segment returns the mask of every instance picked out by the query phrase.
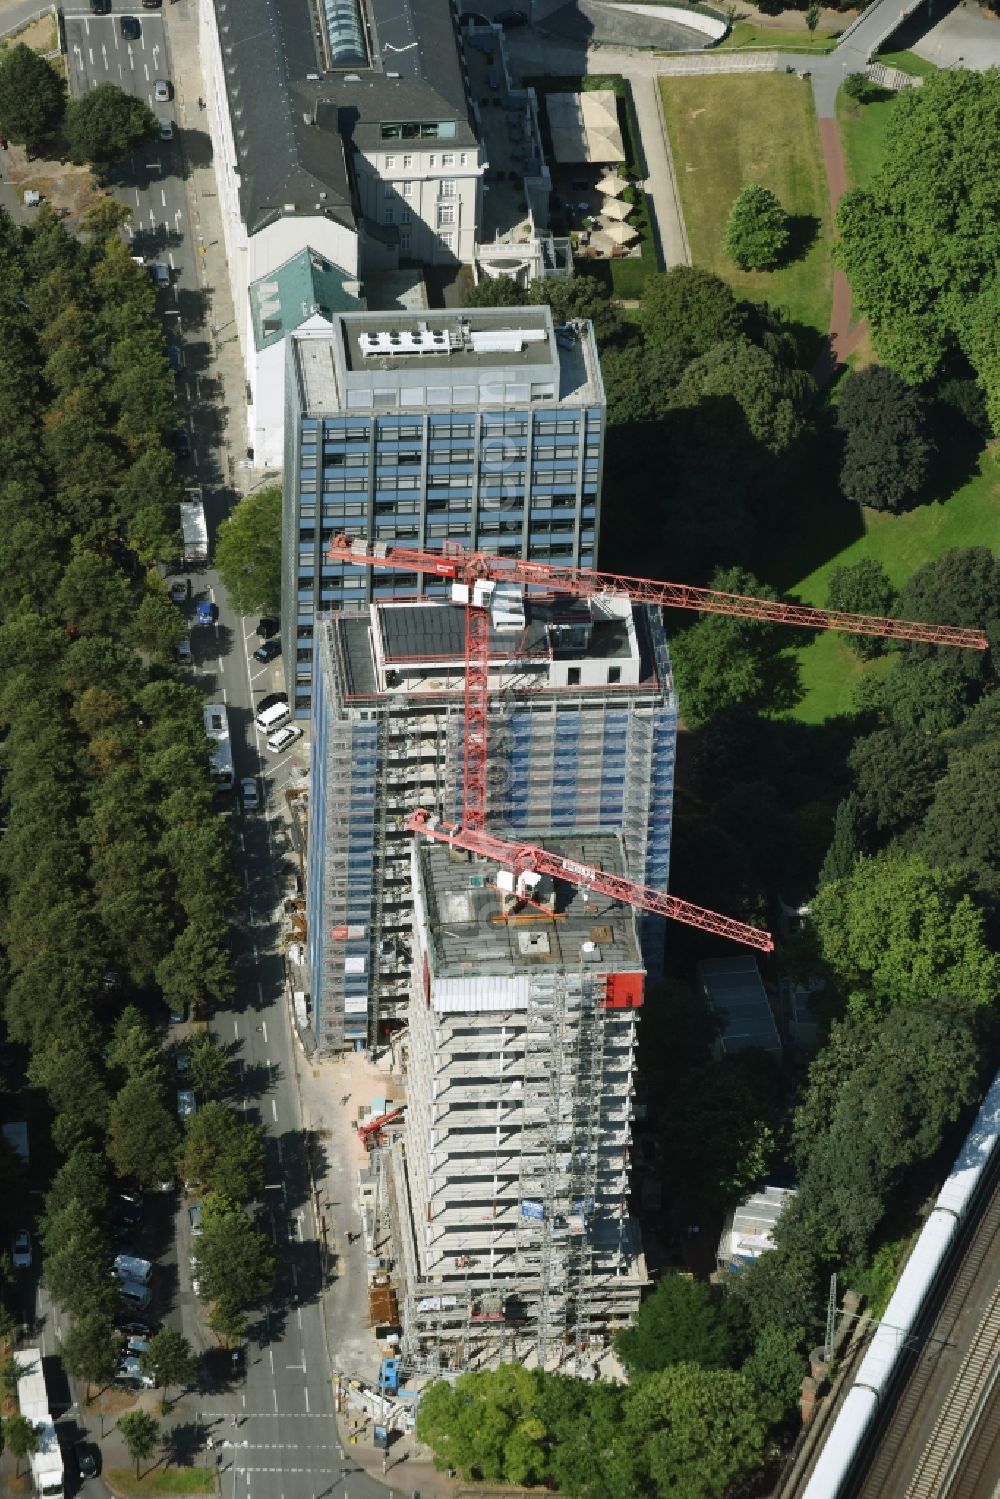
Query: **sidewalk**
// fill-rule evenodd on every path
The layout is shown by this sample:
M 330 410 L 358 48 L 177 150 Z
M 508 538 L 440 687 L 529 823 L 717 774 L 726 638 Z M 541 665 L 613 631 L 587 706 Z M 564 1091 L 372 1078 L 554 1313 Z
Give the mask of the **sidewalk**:
M 163 7 L 162 14 L 169 42 L 179 140 L 193 244 L 183 246 L 181 253 L 191 256 L 205 303 L 201 327 L 188 330 L 203 333 L 207 353 L 206 368 L 194 378 L 198 401 L 202 397 L 200 382 L 206 378 L 221 388 L 213 398 L 223 422 L 218 451 L 219 467 L 217 483 L 235 492 L 253 485 L 252 471 L 244 466 L 247 447 L 245 367 L 236 330 L 209 131 L 199 101 L 205 94 L 198 53 L 197 0 L 181 0 Z

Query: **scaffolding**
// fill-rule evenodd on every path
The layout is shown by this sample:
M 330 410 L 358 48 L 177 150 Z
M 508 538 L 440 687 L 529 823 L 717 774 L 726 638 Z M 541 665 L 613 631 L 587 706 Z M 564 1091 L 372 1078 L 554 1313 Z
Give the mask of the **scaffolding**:
M 427 930 L 441 930 L 463 952 L 462 900 L 466 902 L 480 933 L 481 956 L 460 965 L 469 986 L 429 1003 L 423 955 L 417 959 L 406 1040 L 408 1111 L 404 1143 L 393 1147 L 395 1243 L 402 1278 L 403 1354 L 412 1367 L 439 1369 L 480 1367 L 511 1359 L 552 1367 L 605 1343 L 636 1309 L 645 1280 L 644 1260 L 626 1205 L 636 1013 L 609 1000 L 609 969 L 638 963 L 633 913 L 619 906 L 597 925 L 582 895 L 573 896 L 573 909 L 497 923 L 498 902 L 482 867 L 438 850 L 435 886 L 418 899 L 417 951 L 424 955 Z M 494 951 L 512 953 L 510 985 L 504 989 L 501 964 L 493 959 L 483 923 L 492 926 Z

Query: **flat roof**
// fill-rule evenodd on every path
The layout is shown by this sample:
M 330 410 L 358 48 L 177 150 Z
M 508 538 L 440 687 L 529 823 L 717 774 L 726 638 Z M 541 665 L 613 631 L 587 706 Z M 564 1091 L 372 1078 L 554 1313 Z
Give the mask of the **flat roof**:
M 464 668 L 464 610 L 447 599 L 430 599 L 419 602 L 383 602 L 338 612 L 325 622 L 336 649 L 343 677 L 342 690 L 346 696 L 371 695 L 387 700 L 406 693 L 405 683 L 387 692 L 380 685 L 382 664 L 430 661 L 458 672 Z M 546 670 L 549 658 L 573 661 L 631 659 L 630 633 L 625 619 L 597 619 L 590 627 L 589 640 L 585 646 L 560 645 L 550 652 L 549 624 L 556 621 L 572 623 L 589 619 L 586 602 L 560 600 L 557 605 L 538 602 L 529 594 L 525 598 L 525 629 L 511 634 L 491 630 L 490 659 L 499 666 L 516 656 L 536 657 L 540 671 Z M 642 605 L 631 610 L 639 653 L 639 683 L 633 691 L 657 688 L 655 665 Z M 461 698 L 463 687 L 444 680 L 438 695 Z M 376 620 L 384 654 L 382 662 L 377 661 L 372 618 Z M 572 688 L 573 693 L 607 690 L 596 684 L 583 683 Z M 519 659 L 515 671 L 519 678 L 531 669 L 531 661 Z M 538 681 L 531 691 L 546 692 L 545 681 Z M 425 677 L 419 690 L 424 694 L 429 688 Z
M 781 1052 L 781 1044 L 772 1012 L 755 958 L 749 953 L 723 958 L 701 961 L 696 965 L 699 979 L 712 1004 L 722 1015 L 724 1023 L 721 1045 L 723 1051 L 728 1054 L 756 1047 L 772 1052 Z
M 335 315 L 329 329 L 300 329 L 292 338 L 302 389 L 305 415 L 429 410 L 436 412 L 529 408 L 539 412 L 564 406 L 602 406 L 606 399 L 592 324 L 584 319 L 556 327 L 547 305 L 518 308 L 354 312 Z M 311 377 L 322 360 L 324 377 L 315 383 Z
M 420 838 L 417 858 L 432 949 L 431 970 L 435 978 L 530 975 L 539 971 L 576 973 L 591 967 L 596 972 L 630 972 L 644 969 L 638 945 L 635 914 L 631 907 L 560 881 L 555 881 L 556 907 L 552 917 L 525 906 L 514 921 L 502 918 L 499 894 L 492 885 L 497 866 Z M 579 863 L 624 875 L 625 867 L 621 838 L 617 833 L 582 831 L 556 836 L 525 832 L 523 840 Z

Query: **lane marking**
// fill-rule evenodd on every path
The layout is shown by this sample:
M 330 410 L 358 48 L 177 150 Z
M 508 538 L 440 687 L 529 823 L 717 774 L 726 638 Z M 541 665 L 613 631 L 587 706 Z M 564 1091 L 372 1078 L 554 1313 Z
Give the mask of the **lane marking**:
M 273 1097 L 271 1101 L 272 1107 L 273 1119 L 276 1124 L 277 1122 L 277 1112 L 276 1101 Z
M 266 1046 L 268 1042 L 266 1019 L 262 1023 L 263 1039 Z

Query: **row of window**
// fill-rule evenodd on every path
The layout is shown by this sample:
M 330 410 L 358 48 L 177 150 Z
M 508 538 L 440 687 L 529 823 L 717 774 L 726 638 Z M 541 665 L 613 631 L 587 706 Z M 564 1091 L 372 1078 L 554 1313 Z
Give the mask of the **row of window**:
M 399 195 L 404 199 L 411 199 L 413 195 L 414 182 L 410 181 L 401 181 L 393 184 L 386 183 L 384 187 L 384 197 L 391 200 Z M 453 179 L 440 179 L 437 184 L 438 196 L 442 198 L 453 198 L 457 196 L 457 182 Z

